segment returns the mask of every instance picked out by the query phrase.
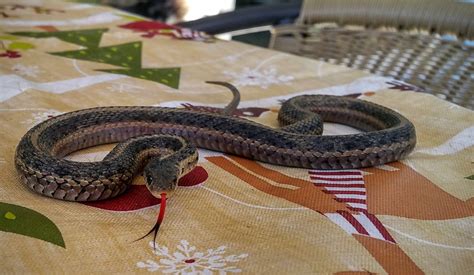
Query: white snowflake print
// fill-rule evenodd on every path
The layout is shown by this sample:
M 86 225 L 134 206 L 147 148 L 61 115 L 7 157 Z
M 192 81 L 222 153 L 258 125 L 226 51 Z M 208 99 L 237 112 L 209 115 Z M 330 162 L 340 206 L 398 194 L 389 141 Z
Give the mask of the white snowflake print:
M 277 69 L 273 67 L 270 67 L 266 69 L 261 69 L 257 68 L 253 69 L 246 67 L 239 73 L 226 71 L 223 73 L 233 78 L 232 83 L 237 86 L 259 86 L 264 89 L 268 88 L 271 84 L 289 84 L 294 78 L 293 76 L 283 75 L 278 75 Z
M 61 114 L 63 113 L 55 110 L 48 110 L 48 111 L 32 113 L 32 118 L 22 121 L 22 124 L 28 124 L 33 126 L 39 123 L 48 119 L 56 116 Z
M 165 246 L 156 245 L 156 250 L 153 249 L 154 244 L 153 240 L 149 243 L 152 250 L 155 255 L 159 256 L 159 261 L 149 260 L 137 263 L 137 267 L 146 269 L 151 272 L 160 270 L 162 273 L 179 274 L 219 274 L 236 273 L 241 272 L 241 269 L 228 264 L 238 262 L 249 256 L 246 254 L 224 256 L 225 252 L 226 246 L 220 246 L 215 249 L 208 249 L 204 252 L 196 251 L 196 246 L 190 246 L 189 242 L 185 240 L 181 240 L 179 245 L 177 245 L 177 251 L 172 252 Z
M 108 90 L 112 92 L 127 93 L 134 93 L 138 91 L 136 90 L 145 90 L 142 87 L 128 84 L 118 83 L 113 83 L 112 85 L 107 87 L 107 91 Z
M 37 75 L 41 72 L 37 65 L 31 65 L 15 64 L 12 68 L 12 70 L 19 74 L 19 75 L 32 77 L 35 78 L 39 76 Z

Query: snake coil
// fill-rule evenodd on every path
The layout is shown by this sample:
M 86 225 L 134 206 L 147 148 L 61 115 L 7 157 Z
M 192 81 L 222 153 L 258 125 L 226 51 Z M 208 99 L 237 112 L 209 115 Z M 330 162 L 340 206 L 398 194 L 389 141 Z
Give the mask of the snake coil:
M 323 95 L 308 95 L 294 97 L 283 103 L 278 116 L 282 128 L 276 129 L 244 119 L 228 115 L 238 104 L 238 91 L 226 82 L 209 82 L 230 88 L 234 94 L 234 100 L 221 114 L 201 112 L 183 109 L 145 106 L 133 107 L 101 107 L 81 110 L 64 114 L 45 121 L 29 130 L 21 139 L 16 150 L 15 163 L 23 182 L 35 192 L 58 199 L 74 201 L 90 201 L 111 198 L 125 191 L 135 174 L 143 169 L 148 188 L 156 197 L 163 191 L 170 192 L 175 189 L 179 178 L 191 170 L 197 162 L 198 156 L 195 146 L 240 156 L 272 164 L 315 169 L 348 169 L 379 165 L 404 158 L 412 151 L 416 143 L 416 137 L 414 125 L 400 114 L 383 106 L 357 99 Z M 102 161 L 85 163 L 66 160 L 64 156 L 78 150 L 97 145 L 116 142 L 120 143 Z M 345 124 L 366 131 L 359 134 L 322 136 L 322 121 Z

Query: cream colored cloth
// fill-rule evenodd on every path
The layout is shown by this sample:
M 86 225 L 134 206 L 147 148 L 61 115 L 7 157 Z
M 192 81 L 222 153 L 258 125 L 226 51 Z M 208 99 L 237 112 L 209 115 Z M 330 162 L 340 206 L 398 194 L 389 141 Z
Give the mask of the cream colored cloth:
M 140 18 L 110 8 L 72 3 L 3 1 L 0 5 L 0 137 L 0 232 L 2 273 L 125 273 L 136 272 L 193 273 L 296 274 L 349 272 L 354 273 L 472 273 L 474 269 L 474 168 L 474 112 L 426 94 L 398 90 L 399 83 L 387 78 L 235 42 L 219 41 L 207 42 L 182 39 L 186 32 L 159 25 L 140 22 Z M 277 126 L 277 114 L 281 101 L 299 94 L 356 95 L 396 110 L 412 121 L 416 127 L 418 142 L 415 151 L 405 160 L 375 168 L 330 173 L 269 165 L 205 150 L 200 151 L 199 167 L 184 179 L 174 196 L 169 200 L 166 216 L 159 233 L 155 252 L 150 237 L 134 242 L 154 225 L 159 201 L 148 196 L 141 177 L 137 177 L 132 188 L 125 194 L 113 200 L 88 204 L 65 202 L 44 197 L 32 192 L 19 180 L 14 165 L 14 152 L 19 139 L 35 124 L 62 113 L 90 107 L 114 105 L 150 105 L 186 108 L 222 107 L 231 99 L 230 93 L 222 87 L 206 84 L 205 80 L 226 81 L 237 86 L 243 96 L 237 115 L 271 126 Z M 83 161 L 100 160 L 113 146 L 106 145 L 78 152 L 70 158 Z M 353 130 L 337 125 L 328 125 L 325 134 L 347 133 Z M 340 184 L 339 188 L 328 188 L 327 181 Z

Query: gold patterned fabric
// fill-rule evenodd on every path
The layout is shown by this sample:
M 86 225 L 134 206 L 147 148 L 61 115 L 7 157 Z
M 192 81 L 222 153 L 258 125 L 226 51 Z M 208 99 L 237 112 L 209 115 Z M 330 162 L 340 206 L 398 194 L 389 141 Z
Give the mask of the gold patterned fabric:
M 203 34 L 152 21 L 106 7 L 84 4 L 43 1 L 1 1 L 0 9 L 0 230 L 2 273 L 132 273 L 221 274 L 242 273 L 246 274 L 373 273 L 451 273 L 466 274 L 473 271 L 474 253 L 474 146 L 474 112 L 427 94 L 416 92 L 416 87 L 389 78 L 235 42 L 216 40 Z M 155 221 L 160 201 L 148 194 L 141 176 L 137 176 L 127 192 L 115 199 L 97 202 L 75 203 L 43 197 L 31 191 L 20 181 L 14 166 L 15 146 L 27 130 L 42 121 L 66 112 L 95 106 L 128 105 L 164 106 L 213 111 L 226 105 L 231 99 L 230 93 L 222 87 L 206 84 L 206 80 L 225 81 L 239 87 L 242 101 L 234 114 L 264 124 L 277 127 L 277 112 L 282 101 L 299 94 L 327 94 L 358 97 L 392 108 L 410 119 L 416 127 L 418 142 L 414 152 L 405 160 L 374 168 L 334 171 L 322 171 L 275 166 L 201 149 L 198 167 L 180 181 L 180 187 L 168 202 L 166 215 L 158 236 L 155 251 L 151 238 L 136 240 L 150 230 Z M 96 161 L 104 157 L 114 145 L 105 145 L 77 152 L 67 158 L 80 161 Z M 353 133 L 354 129 L 328 123 L 324 134 Z

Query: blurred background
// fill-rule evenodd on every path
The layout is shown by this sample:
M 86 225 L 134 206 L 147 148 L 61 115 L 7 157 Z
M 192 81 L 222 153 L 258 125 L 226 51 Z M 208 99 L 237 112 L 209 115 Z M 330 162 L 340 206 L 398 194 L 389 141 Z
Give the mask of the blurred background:
M 292 23 L 298 16 L 302 0 L 93 0 L 87 1 L 79 1 L 108 5 L 153 19 L 205 31 L 211 34 L 219 34 L 218 38 L 235 40 L 258 46 L 266 47 L 270 44 L 271 30 L 271 26 L 288 23 Z M 215 17 L 202 20 L 204 18 L 230 12 L 234 12 L 229 16 L 218 18 Z M 224 19 L 226 24 L 221 24 Z

